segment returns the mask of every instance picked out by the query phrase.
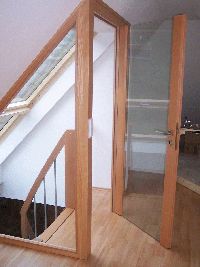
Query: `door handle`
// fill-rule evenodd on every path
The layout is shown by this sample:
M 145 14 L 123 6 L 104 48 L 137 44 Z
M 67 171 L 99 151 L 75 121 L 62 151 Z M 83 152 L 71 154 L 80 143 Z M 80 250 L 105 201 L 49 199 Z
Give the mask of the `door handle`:
M 178 143 L 179 138 L 180 130 L 178 122 L 176 124 L 176 129 L 175 142 L 175 150 L 179 149 L 178 148 L 179 142 Z
M 155 133 L 165 136 L 171 137 L 174 136 L 174 141 L 173 143 L 173 139 L 170 138 L 169 141 L 169 143 L 172 147 L 174 143 L 174 147 L 176 151 L 178 148 L 179 142 L 178 144 L 180 129 L 179 130 L 179 125 L 177 122 L 176 124 L 175 137 L 174 134 L 173 130 L 163 131 L 159 130 L 155 130 Z

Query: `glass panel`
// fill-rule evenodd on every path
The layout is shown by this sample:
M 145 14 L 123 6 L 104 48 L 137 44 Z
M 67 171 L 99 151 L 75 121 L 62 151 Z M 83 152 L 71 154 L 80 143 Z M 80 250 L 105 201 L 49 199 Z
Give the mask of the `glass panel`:
M 32 240 L 36 240 L 53 246 L 76 250 L 75 211 L 75 194 L 74 190 L 75 182 L 75 175 L 72 176 L 72 168 L 70 162 L 74 165 L 75 158 L 73 154 L 74 148 L 74 139 L 66 145 L 65 142 L 67 137 L 63 135 L 70 130 L 75 136 L 75 57 L 70 57 L 62 66 L 51 79 L 51 82 L 46 84 L 46 91 L 29 111 L 25 113 L 23 119 L 0 142 L 0 168 L 1 172 L 0 179 L 0 233 Z M 14 101 L 19 101 L 27 99 L 31 94 L 56 65 L 69 51 L 76 43 L 76 29 L 72 29 L 54 50 L 22 89 Z M 11 119 L 13 115 L 0 117 L 0 130 Z M 42 172 L 42 177 L 39 175 L 51 154 L 51 160 Z M 32 191 L 33 186 L 38 176 L 41 179 Z M 56 145 L 62 140 L 63 145 L 62 149 Z M 27 202 L 27 197 L 31 193 L 30 202 Z M 52 153 L 56 147 L 56 153 Z M 73 159 L 69 158 L 73 155 Z
M 168 130 L 167 129 L 167 115 L 166 108 L 154 108 L 150 107 L 146 108 L 140 107 L 131 107 L 133 108 L 129 108 L 129 118 L 130 124 L 131 122 L 133 126 L 132 129 L 132 133 L 137 134 L 155 135 L 157 130 L 164 131 Z
M 142 99 L 146 99 L 165 100 L 169 98 L 168 84 L 170 72 L 170 64 L 171 56 L 170 58 L 171 40 L 171 33 L 169 28 L 171 23 L 170 21 L 165 21 L 161 23 L 150 23 L 135 25 L 131 40 L 130 49 L 130 73 L 129 94 L 129 98 Z M 134 67 L 134 75 L 132 75 L 132 71 Z
M 30 96 L 55 67 L 70 50 L 75 44 L 75 31 L 73 28 L 58 45 L 46 59 L 40 66 L 37 70 L 22 88 L 15 98 L 12 100 L 12 104 L 13 103 L 19 102 L 27 100 Z
M 160 224 L 162 207 L 164 174 L 165 170 L 165 162 L 167 138 L 166 139 L 169 95 L 170 68 L 171 52 L 171 38 L 172 22 L 168 20 L 166 21 L 134 25 L 133 30 L 131 32 L 130 55 L 129 87 L 128 98 L 127 155 L 126 178 L 126 185 L 124 197 L 124 204 L 123 211 L 124 217 L 155 238 L 159 240 L 160 230 Z
M 14 115 L 4 115 L 6 116 L 1 116 L 0 119 L 0 132 L 4 127 L 9 121 L 13 116 Z
M 190 20 L 189 18 L 187 27 L 186 50 L 186 57 L 184 77 L 182 109 L 182 121 L 180 134 L 179 154 L 178 177 L 178 182 L 196 193 L 200 194 L 200 163 L 200 127 L 199 104 L 200 95 L 199 84 L 199 64 L 200 60 L 199 45 L 199 39 L 200 37 L 196 30 L 200 25 L 200 20 Z

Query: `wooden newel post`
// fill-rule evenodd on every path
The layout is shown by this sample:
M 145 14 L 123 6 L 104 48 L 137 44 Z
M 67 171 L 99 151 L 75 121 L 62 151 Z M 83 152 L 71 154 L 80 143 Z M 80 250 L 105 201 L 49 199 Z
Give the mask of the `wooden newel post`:
M 69 208 L 75 209 L 75 200 L 76 196 L 75 192 L 76 186 L 76 136 L 75 131 L 68 131 L 66 132 L 65 145 L 65 205 L 68 209 Z
M 88 126 L 88 122 L 92 115 L 93 78 L 93 28 L 94 24 L 93 1 L 84 1 L 82 7 L 79 11 L 77 22 L 77 30 L 76 71 L 76 122 L 77 144 L 77 214 L 76 218 L 77 228 L 77 248 L 78 254 L 81 259 L 87 259 L 91 252 L 91 224 L 92 180 L 92 167 L 91 163 L 92 151 L 92 140 L 88 135 L 89 131 Z

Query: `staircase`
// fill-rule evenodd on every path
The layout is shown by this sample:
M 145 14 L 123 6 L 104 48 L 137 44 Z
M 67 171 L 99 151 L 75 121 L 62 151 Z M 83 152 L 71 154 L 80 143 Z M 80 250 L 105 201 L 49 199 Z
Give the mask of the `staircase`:
M 75 204 L 75 144 L 76 146 L 75 140 L 76 138 L 74 130 L 69 130 L 64 133 L 50 155 L 31 188 L 25 201 L 22 200 L 0 197 L 0 214 L 4 215 L 0 217 L 0 234 L 3 234 L 16 237 L 22 237 L 28 239 L 35 239 L 46 243 L 64 222 L 65 223 L 68 218 L 74 212 Z M 65 207 L 58 206 L 57 178 L 57 157 L 63 148 L 65 152 Z M 55 201 L 54 205 L 47 204 L 47 198 L 46 177 L 47 173 L 52 166 L 54 170 L 54 195 Z M 36 203 L 36 195 L 41 184 L 43 187 L 43 203 Z
M 20 210 L 21 218 L 21 235 L 23 238 L 34 239 L 45 242 L 50 238 L 67 219 L 73 212 L 75 207 L 75 170 L 76 172 L 75 163 L 75 142 L 76 138 L 75 131 L 71 130 L 65 132 L 54 149 L 41 170 Z M 60 151 L 64 148 L 65 150 L 65 207 L 58 207 L 57 200 L 57 169 L 56 160 Z M 54 183 L 55 205 L 53 206 L 47 204 L 46 195 L 47 195 L 46 188 L 46 177 L 47 173 L 52 165 L 54 169 Z M 44 199 L 43 204 L 36 202 L 36 195 L 39 188 L 43 182 L 43 195 Z
M 3 214 L 3 216 L 0 216 L 0 233 L 17 237 L 22 237 L 21 234 L 21 222 L 20 211 L 23 205 L 24 201 L 20 200 L 1 197 L 0 200 L 0 214 Z M 38 220 L 37 223 L 38 235 L 42 234 L 44 231 L 44 205 L 40 203 L 38 203 L 37 208 L 37 216 Z M 55 221 L 54 214 L 55 207 L 52 205 L 48 205 L 47 203 L 47 212 L 48 216 L 47 225 L 49 226 Z M 28 216 L 29 222 L 33 222 L 31 224 L 31 228 L 34 229 L 34 206 L 32 203 L 29 209 Z M 63 207 L 57 207 L 58 213 L 58 218 L 64 209 Z
M 23 201 L 21 200 L 12 199 L 8 198 L 0 197 L 0 215 L 1 213 L 0 220 L 0 233 L 3 234 L 10 235 L 18 237 L 21 237 L 21 224 L 20 211 L 23 204 Z

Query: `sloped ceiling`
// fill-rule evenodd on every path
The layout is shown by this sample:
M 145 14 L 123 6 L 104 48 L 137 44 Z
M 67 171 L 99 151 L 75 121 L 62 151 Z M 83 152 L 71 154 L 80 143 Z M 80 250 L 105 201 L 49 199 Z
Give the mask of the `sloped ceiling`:
M 200 0 L 105 0 L 105 2 L 111 6 L 119 13 L 124 17 L 132 24 L 143 22 L 147 22 L 153 20 L 160 20 L 171 17 L 171 16 L 182 13 L 186 13 L 190 18 L 196 18 L 200 11 Z
M 23 0 L 1 0 L 0 3 L 0 60 L 0 98 L 1 98 L 31 62 L 46 43 L 72 11 L 76 7 L 80 0 Z M 196 18 L 200 13 L 200 0 L 105 0 L 105 2 L 118 12 L 132 24 L 168 18 L 174 15 L 174 14 L 185 13 L 191 18 Z

